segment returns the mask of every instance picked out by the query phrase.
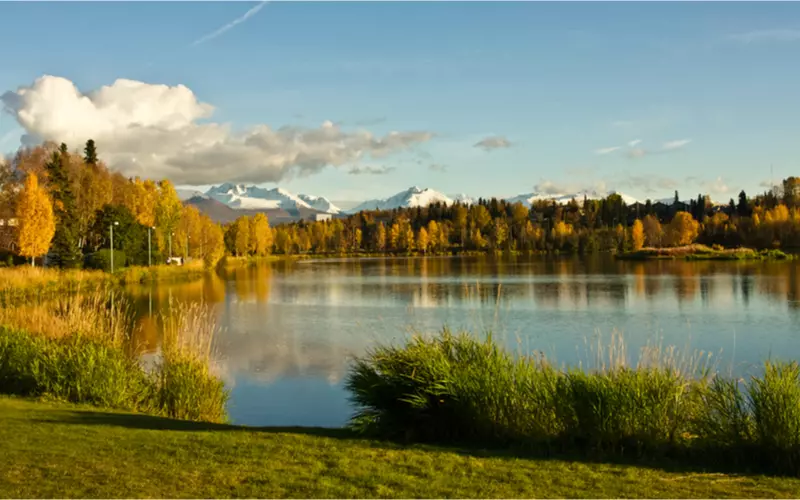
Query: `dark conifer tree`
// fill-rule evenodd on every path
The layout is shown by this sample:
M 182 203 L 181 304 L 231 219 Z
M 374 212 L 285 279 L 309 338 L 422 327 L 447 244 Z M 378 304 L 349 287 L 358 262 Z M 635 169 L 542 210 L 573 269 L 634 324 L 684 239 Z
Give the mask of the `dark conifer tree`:
M 54 152 L 50 160 L 45 167 L 48 173 L 51 192 L 56 218 L 56 230 L 53 238 L 49 255 L 54 265 L 63 268 L 76 268 L 81 266 L 82 257 L 79 245 L 75 199 L 68 175 L 69 154 L 66 144 L 62 143 L 58 152 Z

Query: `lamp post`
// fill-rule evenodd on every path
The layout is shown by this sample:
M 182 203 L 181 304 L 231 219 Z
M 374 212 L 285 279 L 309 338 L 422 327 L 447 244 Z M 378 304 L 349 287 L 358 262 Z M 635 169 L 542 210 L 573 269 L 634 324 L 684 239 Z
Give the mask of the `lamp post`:
M 116 221 L 114 221 L 110 226 L 110 270 L 113 275 L 114 269 L 114 257 L 113 236 L 113 230 L 114 226 L 118 226 L 120 224 Z
M 150 226 L 152 227 L 148 227 L 148 266 L 152 266 L 151 253 L 151 230 L 155 229 L 155 226 Z

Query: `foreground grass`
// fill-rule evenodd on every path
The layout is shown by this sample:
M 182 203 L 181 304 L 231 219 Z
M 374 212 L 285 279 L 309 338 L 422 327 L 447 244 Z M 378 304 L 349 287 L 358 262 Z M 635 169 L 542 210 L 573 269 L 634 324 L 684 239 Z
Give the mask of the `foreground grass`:
M 663 465 L 652 467 L 546 459 L 527 459 L 481 452 L 418 446 L 405 447 L 384 442 L 359 439 L 341 430 L 249 428 L 178 421 L 141 415 L 100 411 L 91 408 L 0 397 L 0 442 L 4 443 L 0 460 L 0 496 L 8 498 L 123 498 L 127 497 L 200 498 L 246 497 L 257 498 L 297 497 L 304 498 L 392 497 L 401 498 L 481 497 L 485 498 L 606 497 L 677 498 L 792 498 L 800 491 L 800 480 L 682 470 Z

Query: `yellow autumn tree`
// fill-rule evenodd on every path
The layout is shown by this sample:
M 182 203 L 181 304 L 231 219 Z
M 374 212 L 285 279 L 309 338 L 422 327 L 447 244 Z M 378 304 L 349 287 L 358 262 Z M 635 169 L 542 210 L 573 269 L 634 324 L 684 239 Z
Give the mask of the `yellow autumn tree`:
M 250 225 L 251 235 L 250 245 L 254 253 L 259 256 L 263 256 L 269 254 L 271 250 L 273 242 L 273 238 L 272 231 L 269 225 L 268 217 L 262 213 L 257 213 L 254 217 Z
M 644 218 L 643 225 L 643 229 L 646 243 L 652 247 L 659 247 L 662 245 L 663 235 L 663 231 L 662 226 L 658 219 L 652 215 L 648 215 Z
M 248 216 L 242 216 L 235 220 L 235 236 L 234 245 L 237 256 L 244 256 L 248 255 L 250 247 L 250 228 L 251 222 Z
M 18 242 L 20 255 L 31 258 L 31 265 L 34 265 L 35 257 L 43 255 L 47 252 L 55 232 L 55 220 L 53 211 L 52 202 L 44 188 L 40 186 L 36 174 L 30 173 L 27 177 L 17 203 L 18 233 Z
M 379 222 L 376 229 L 375 234 L 375 242 L 374 246 L 376 251 L 381 252 L 385 251 L 386 247 L 386 241 L 387 237 L 386 233 L 386 229 L 383 222 Z
M 171 237 L 175 230 L 179 222 L 183 206 L 172 183 L 168 180 L 164 180 L 159 183 L 159 191 L 157 201 L 155 208 L 155 224 L 159 247 L 163 253 L 170 245 Z M 174 248 L 175 242 L 171 242 Z
M 677 246 L 689 245 L 696 239 L 699 233 L 699 223 L 688 212 L 682 211 L 676 213 L 669 225 L 668 231 L 669 235 L 669 240 L 672 245 Z
M 638 219 L 636 219 L 633 224 L 631 231 L 632 250 L 636 251 L 639 250 L 643 247 L 645 238 L 644 233 L 644 227 L 642 222 Z
M 200 237 L 201 241 L 200 246 L 202 256 L 204 263 L 207 267 L 214 267 L 224 255 L 225 250 L 224 241 L 224 234 L 222 228 L 207 217 L 202 217 L 201 222 Z
M 418 230 L 416 245 L 417 243 L 417 249 L 423 253 L 427 253 L 428 248 L 429 244 L 429 234 L 427 230 L 423 227 Z

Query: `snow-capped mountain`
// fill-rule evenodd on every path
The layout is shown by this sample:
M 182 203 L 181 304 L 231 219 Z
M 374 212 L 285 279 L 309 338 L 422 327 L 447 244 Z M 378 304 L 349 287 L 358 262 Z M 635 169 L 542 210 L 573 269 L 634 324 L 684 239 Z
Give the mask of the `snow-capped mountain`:
M 594 200 L 605 198 L 613 194 L 618 194 L 626 205 L 631 205 L 638 202 L 637 199 L 623 193 L 613 191 L 605 192 L 601 192 L 593 190 L 587 190 L 574 193 L 566 194 L 553 194 L 531 193 L 519 195 L 505 200 L 509 203 L 513 203 L 520 202 L 529 207 L 535 202 L 541 200 L 554 201 L 559 204 L 565 204 L 574 199 L 579 203 L 585 198 Z
M 342 210 L 325 197 L 320 197 L 311 195 L 299 194 L 298 197 L 312 208 L 319 211 L 332 214 L 339 214 Z
M 196 197 L 207 198 L 206 194 L 200 191 L 191 189 L 176 189 L 176 194 L 177 192 L 178 197 L 181 201 L 185 201 Z
M 295 195 L 284 189 L 280 188 L 267 189 L 239 184 L 226 183 L 207 190 L 206 195 L 234 209 L 267 210 L 281 209 L 285 210 L 312 209 L 333 214 L 339 213 L 340 209 L 325 198 L 307 195 Z
M 451 198 L 453 202 L 460 203 L 466 205 L 471 205 L 477 203 L 478 198 L 470 196 L 463 193 L 461 193 L 456 195 L 452 195 Z
M 414 186 L 391 197 L 384 199 L 376 199 L 365 201 L 348 212 L 353 213 L 368 210 L 391 210 L 397 208 L 405 208 L 426 207 L 433 203 L 440 202 L 448 205 L 453 203 L 452 199 L 437 191 L 428 188 L 422 189 L 416 186 Z

